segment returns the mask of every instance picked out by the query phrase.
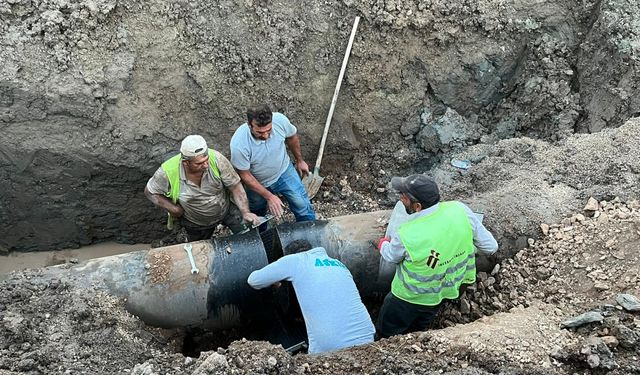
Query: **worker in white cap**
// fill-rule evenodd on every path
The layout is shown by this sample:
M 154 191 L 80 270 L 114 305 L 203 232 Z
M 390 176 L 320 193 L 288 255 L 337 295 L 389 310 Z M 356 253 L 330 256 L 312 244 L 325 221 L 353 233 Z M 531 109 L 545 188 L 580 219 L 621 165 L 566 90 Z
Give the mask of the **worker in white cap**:
M 187 233 L 188 241 L 194 241 L 211 238 L 214 230 L 219 223 L 226 225 L 232 232 L 236 233 L 245 229 L 245 222 L 256 226 L 261 222 L 258 216 L 250 212 L 246 193 L 236 172 L 229 161 L 219 152 L 209 148 L 204 138 L 199 135 L 189 135 L 182 141 L 180 153 L 163 163 L 148 182 L 144 191 L 147 198 L 157 206 L 167 210 L 169 217 L 167 226 L 171 229 L 174 218 L 179 218 Z

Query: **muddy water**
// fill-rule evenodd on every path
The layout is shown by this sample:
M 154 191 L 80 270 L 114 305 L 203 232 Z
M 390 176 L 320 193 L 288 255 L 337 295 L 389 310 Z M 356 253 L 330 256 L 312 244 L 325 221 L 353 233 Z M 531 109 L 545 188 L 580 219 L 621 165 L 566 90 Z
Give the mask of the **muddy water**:
M 39 268 L 54 265 L 63 264 L 72 261 L 82 261 L 90 259 L 120 254 L 135 251 L 146 250 L 151 247 L 147 244 L 142 244 L 128 245 L 111 242 L 108 242 L 74 249 L 67 249 L 51 251 L 23 253 L 13 252 L 6 256 L 0 256 L 0 277 L 13 271 L 31 268 Z

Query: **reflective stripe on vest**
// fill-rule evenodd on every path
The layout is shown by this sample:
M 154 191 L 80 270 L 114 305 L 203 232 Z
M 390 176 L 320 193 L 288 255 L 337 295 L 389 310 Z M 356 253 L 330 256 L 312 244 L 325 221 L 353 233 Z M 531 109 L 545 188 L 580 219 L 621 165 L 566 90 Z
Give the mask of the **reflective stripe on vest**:
M 472 254 L 455 268 L 465 268 L 465 273 L 462 274 L 450 281 L 443 280 L 439 286 L 431 288 L 422 288 L 406 283 L 402 270 L 410 277 L 422 282 L 429 282 L 444 279 L 444 275 L 434 275 L 430 277 L 422 277 L 408 270 L 404 264 L 402 264 L 396 268 L 396 276 L 403 282 L 405 287 L 414 293 L 419 294 L 436 293 L 440 293 L 443 288 L 447 288 L 462 284 L 462 282 L 467 275 L 467 272 L 471 271 L 475 272 L 476 265 L 475 264 L 475 255 Z M 453 274 L 457 269 L 451 271 L 447 270 L 447 273 Z M 468 263 L 471 259 L 472 263 Z
M 398 232 L 401 240 L 412 261 L 404 260 L 396 269 L 396 274 L 392 283 L 392 293 L 397 297 L 411 303 L 432 306 L 438 305 L 443 299 L 454 299 L 458 297 L 460 284 L 475 282 L 476 270 L 472 228 L 465 209 L 459 202 L 442 202 L 434 213 L 413 220 L 401 225 Z

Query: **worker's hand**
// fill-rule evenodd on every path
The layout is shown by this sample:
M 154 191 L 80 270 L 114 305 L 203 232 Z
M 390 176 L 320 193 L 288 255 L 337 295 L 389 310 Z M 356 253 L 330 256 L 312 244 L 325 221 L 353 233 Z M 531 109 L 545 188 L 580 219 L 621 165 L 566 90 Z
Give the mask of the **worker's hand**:
M 249 223 L 251 223 L 251 225 L 256 226 L 260 225 L 261 221 L 260 217 L 250 212 L 246 213 L 243 213 L 242 215 L 244 222 Z
M 297 171 L 302 178 L 310 173 L 309 168 L 307 164 L 304 160 L 300 160 L 298 161 L 297 161 L 295 166 Z
M 283 214 L 284 213 L 283 209 L 284 205 L 283 203 L 277 195 L 273 194 L 267 199 L 267 204 L 269 212 L 276 218 L 280 218 Z
M 380 238 L 377 242 L 377 248 L 380 253 L 382 249 L 382 247 L 384 244 L 385 243 L 390 243 L 390 238 L 386 236 L 382 238 Z
M 171 215 L 176 218 L 182 217 L 184 213 L 184 209 L 178 204 L 172 204 L 168 210 Z

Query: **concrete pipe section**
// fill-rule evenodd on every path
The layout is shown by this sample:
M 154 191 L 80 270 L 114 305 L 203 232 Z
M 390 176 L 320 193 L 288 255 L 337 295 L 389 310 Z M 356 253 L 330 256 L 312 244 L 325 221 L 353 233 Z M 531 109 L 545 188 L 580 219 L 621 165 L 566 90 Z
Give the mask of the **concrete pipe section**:
M 281 224 L 260 234 L 257 229 L 247 233 L 209 240 L 152 249 L 96 259 L 68 268 L 63 266 L 51 267 L 44 270 L 43 278 L 49 279 L 54 277 L 71 282 L 82 287 L 97 287 L 126 299 L 127 310 L 148 324 L 165 328 L 182 327 L 200 327 L 212 330 L 220 330 L 235 327 L 255 319 L 268 319 L 272 311 L 267 311 L 265 298 L 272 298 L 272 294 L 254 290 L 246 283 L 249 274 L 286 254 L 283 249 L 293 240 L 306 239 L 314 246 L 324 246 L 329 255 L 343 262 L 351 271 L 362 296 L 382 295 L 390 289 L 390 282 L 393 275 L 379 275 L 380 257 L 373 244 L 375 240 L 383 235 L 390 211 L 368 213 L 334 218 L 327 221 L 319 221 Z M 185 249 L 190 244 L 193 266 Z M 279 301 L 285 304 L 289 301 Z

